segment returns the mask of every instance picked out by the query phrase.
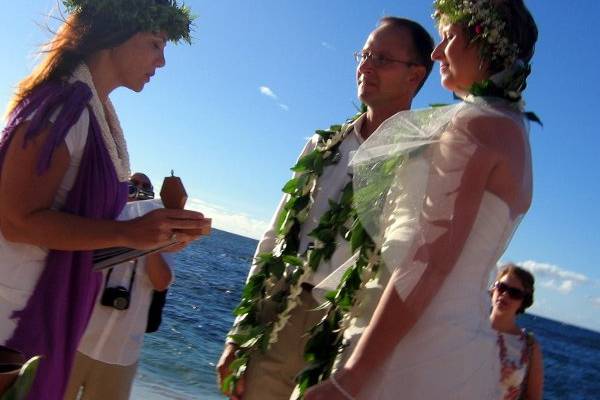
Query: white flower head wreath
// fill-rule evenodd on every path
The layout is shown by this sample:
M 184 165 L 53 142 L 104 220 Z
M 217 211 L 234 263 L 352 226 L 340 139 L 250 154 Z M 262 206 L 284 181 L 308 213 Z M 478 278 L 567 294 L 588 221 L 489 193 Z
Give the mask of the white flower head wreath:
M 498 11 L 494 0 L 434 0 L 434 12 L 432 16 L 436 21 L 446 20 L 452 23 L 460 23 L 465 25 L 469 30 L 472 35 L 472 42 L 476 41 L 480 43 L 483 57 L 500 64 L 509 69 L 517 59 L 519 54 L 519 47 L 509 39 L 506 23 Z

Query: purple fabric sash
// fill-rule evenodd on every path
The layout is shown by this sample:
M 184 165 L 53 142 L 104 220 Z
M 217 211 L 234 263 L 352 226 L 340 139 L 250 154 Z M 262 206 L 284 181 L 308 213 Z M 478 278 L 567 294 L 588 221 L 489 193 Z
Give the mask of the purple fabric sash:
M 29 356 L 44 355 L 28 399 L 62 400 L 76 350 L 89 320 L 101 282 L 101 273 L 92 271 L 92 251 L 59 251 L 51 250 L 47 257 L 45 267 L 25 308 L 14 313 L 13 318 L 18 319 L 17 327 L 6 345 L 19 350 Z M 88 103 L 92 96 L 90 88 L 80 81 L 70 84 L 52 82 L 41 86 L 18 106 L 11 114 L 0 145 L 0 169 L 2 167 L 8 146 L 18 126 L 37 110 L 26 133 L 23 147 L 44 128 L 50 127 L 50 133 L 44 144 L 36 168 L 39 175 L 43 174 L 50 166 L 54 151 L 62 143 L 73 124 L 77 122 L 86 106 L 89 112 L 89 130 L 86 144 L 76 180 L 62 211 L 93 219 L 115 219 L 121 211 L 127 199 L 127 184 L 119 182 L 112 162 L 105 146 L 97 119 Z M 49 119 L 59 106 L 63 106 L 54 123 L 50 125 Z

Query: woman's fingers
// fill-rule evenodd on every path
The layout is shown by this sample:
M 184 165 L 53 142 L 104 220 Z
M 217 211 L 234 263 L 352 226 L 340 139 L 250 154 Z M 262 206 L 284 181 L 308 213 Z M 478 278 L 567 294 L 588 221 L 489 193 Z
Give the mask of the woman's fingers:
M 204 218 L 202 219 L 169 219 L 169 225 L 171 230 L 182 231 L 198 231 L 197 236 L 210 232 L 211 222 L 212 222 L 210 218 Z M 186 232 L 189 234 L 195 234 L 190 232 Z
M 163 215 L 173 219 L 186 219 L 191 220 L 204 219 L 204 215 L 200 212 L 189 210 L 165 209 L 160 209 L 152 212 L 158 212 Z

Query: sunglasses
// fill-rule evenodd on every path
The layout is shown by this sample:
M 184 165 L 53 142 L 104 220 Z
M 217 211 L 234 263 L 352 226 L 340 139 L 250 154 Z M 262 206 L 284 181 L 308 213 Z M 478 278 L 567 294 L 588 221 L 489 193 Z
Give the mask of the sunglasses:
M 496 290 L 501 294 L 506 292 L 511 299 L 518 300 L 523 300 L 527 294 L 525 291 L 518 288 L 512 287 L 502 282 L 495 282 L 492 288 Z
M 135 199 L 136 200 L 144 200 L 153 199 L 154 195 L 153 186 L 146 182 L 140 182 L 134 179 L 131 179 L 128 184 L 128 198 L 131 200 Z
M 143 190 L 148 191 L 153 191 L 153 186 L 148 182 L 143 182 L 134 178 L 129 180 L 129 184 L 137 187 L 141 187 Z

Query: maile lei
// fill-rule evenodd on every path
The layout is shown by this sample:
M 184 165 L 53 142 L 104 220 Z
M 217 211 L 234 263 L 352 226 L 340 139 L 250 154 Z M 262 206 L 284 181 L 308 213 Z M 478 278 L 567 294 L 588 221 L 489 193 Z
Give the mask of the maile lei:
M 330 201 L 330 208 L 320 219 L 318 225 L 309 235 L 315 238 L 314 245 L 302 256 L 298 255 L 300 229 L 312 205 L 312 195 L 324 167 L 338 162 L 340 158 L 338 151 L 339 146 L 350 131 L 347 126 L 333 125 L 327 130 L 315 131 L 320 137 L 315 150 L 300 159 L 292 169 L 297 175 L 284 186 L 283 191 L 290 195 L 277 224 L 278 230 L 277 243 L 273 252 L 259 254 L 256 259 L 258 272 L 251 276 L 242 294 L 242 300 L 233 313 L 239 318 L 235 333 L 229 337 L 239 346 L 235 359 L 230 365 L 231 374 L 223 381 L 222 390 L 226 393 L 232 392 L 237 382 L 244 373 L 251 354 L 256 351 L 266 351 L 271 344 L 276 342 L 278 333 L 286 324 L 302 290 L 301 284 L 317 269 L 321 261 L 330 259 L 336 248 L 336 238 L 338 234 L 350 242 L 352 253 L 357 255 L 355 263 L 345 272 L 337 289 L 326 295 L 327 301 L 322 307 L 327 309 L 326 315 L 310 332 L 310 338 L 305 350 L 305 358 L 310 365 L 296 377 L 301 395 L 311 386 L 327 378 L 330 374 L 334 361 L 343 348 L 343 332 L 351 318 L 350 311 L 359 300 L 360 289 L 379 269 L 379 251 L 359 221 L 357 213 L 377 212 L 383 205 L 385 190 L 402 158 L 387 159 L 374 167 L 383 170 L 385 178 L 354 194 L 351 181 L 344 188 L 339 202 Z M 262 322 L 260 316 L 266 302 L 275 302 L 278 315 L 275 321 Z M 370 204 L 370 210 L 356 210 L 353 206 L 355 196 L 362 197 L 358 204 Z M 351 122 L 358 118 L 359 113 L 347 122 Z
M 305 359 L 309 365 L 296 377 L 298 395 L 301 399 L 308 388 L 321 382 L 330 376 L 337 356 L 342 352 L 345 346 L 343 339 L 343 334 L 353 316 L 352 311 L 361 301 L 364 294 L 363 288 L 367 282 L 374 278 L 381 265 L 380 249 L 364 229 L 359 219 L 358 215 L 373 221 L 378 221 L 372 216 L 380 214 L 393 178 L 400 165 L 407 159 L 408 155 L 400 155 L 363 167 L 380 171 L 373 173 L 380 178 L 370 182 L 369 185 L 351 194 L 353 207 L 349 203 L 351 226 L 349 237 L 352 253 L 357 255 L 355 263 L 345 271 L 336 290 L 326 294 L 326 303 L 321 307 L 327 310 L 326 314 L 318 324 L 311 329 L 309 340 L 305 348 Z M 359 210 L 355 207 L 364 207 Z
M 245 372 L 251 353 L 258 351 L 266 351 L 272 343 L 277 342 L 277 334 L 285 325 L 290 316 L 291 310 L 298 304 L 303 282 L 317 269 L 321 261 L 329 259 L 336 249 L 336 238 L 338 233 L 347 240 L 354 236 L 351 232 L 362 228 L 348 222 L 355 220 L 352 208 L 352 182 L 348 183 L 343 191 L 339 202 L 330 200 L 330 208 L 320 219 L 318 225 L 309 235 L 315 239 L 313 246 L 303 255 L 298 255 L 300 240 L 299 234 L 313 204 L 313 195 L 318 179 L 322 174 L 325 167 L 339 162 L 340 158 L 339 147 L 351 129 L 346 125 L 333 125 L 327 130 L 316 130 L 319 140 L 314 150 L 301 158 L 292 169 L 296 174 L 294 178 L 288 181 L 282 189 L 289 196 L 277 223 L 277 233 L 276 246 L 272 252 L 259 254 L 255 260 L 257 272 L 250 277 L 242 293 L 242 300 L 233 313 L 239 318 L 233 334 L 229 337 L 239 346 L 235 359 L 230 366 L 231 374 L 222 382 L 222 390 L 226 393 L 232 392 L 237 382 Z M 263 321 L 261 317 L 262 311 L 268 303 L 274 303 L 277 314 L 275 321 Z M 359 117 L 360 113 L 346 122 L 351 123 Z

